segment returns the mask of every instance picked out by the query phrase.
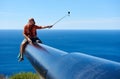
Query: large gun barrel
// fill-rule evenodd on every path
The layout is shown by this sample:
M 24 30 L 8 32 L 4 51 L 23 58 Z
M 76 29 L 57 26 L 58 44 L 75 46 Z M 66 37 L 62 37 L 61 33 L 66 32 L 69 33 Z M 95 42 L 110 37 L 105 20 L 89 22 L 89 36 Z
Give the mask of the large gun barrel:
M 26 56 L 33 66 L 39 75 L 40 75 L 45 79 L 120 79 L 120 63 L 119 63 L 112 61 L 96 57 L 80 53 L 68 53 L 54 48 L 43 44 L 30 45 L 30 44 L 26 46 L 25 54 Z

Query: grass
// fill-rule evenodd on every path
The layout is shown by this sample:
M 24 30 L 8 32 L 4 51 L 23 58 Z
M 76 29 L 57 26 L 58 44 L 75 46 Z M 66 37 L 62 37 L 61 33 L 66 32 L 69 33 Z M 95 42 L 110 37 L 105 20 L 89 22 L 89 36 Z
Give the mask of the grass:
M 11 78 L 8 79 L 40 79 L 38 75 L 34 73 L 30 72 L 21 72 L 16 74 L 15 74 L 9 77 Z

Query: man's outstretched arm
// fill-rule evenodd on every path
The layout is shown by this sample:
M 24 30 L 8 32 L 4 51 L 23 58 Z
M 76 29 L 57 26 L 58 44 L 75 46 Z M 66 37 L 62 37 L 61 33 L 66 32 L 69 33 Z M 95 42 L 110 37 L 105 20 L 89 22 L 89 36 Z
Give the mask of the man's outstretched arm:
M 51 28 L 54 26 L 52 25 L 48 26 L 36 26 L 37 29 L 40 29 Z

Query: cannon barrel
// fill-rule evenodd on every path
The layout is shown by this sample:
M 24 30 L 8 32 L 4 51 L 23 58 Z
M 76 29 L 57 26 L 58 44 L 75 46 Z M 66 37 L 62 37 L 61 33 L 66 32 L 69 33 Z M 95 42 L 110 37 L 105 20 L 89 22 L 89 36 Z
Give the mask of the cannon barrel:
M 28 44 L 25 50 L 25 55 L 27 58 L 29 60 L 36 71 L 37 73 L 45 79 L 120 79 L 120 63 L 108 60 L 93 56 L 84 54 L 82 53 L 68 53 L 57 49 L 43 44 L 38 44 L 32 45 Z

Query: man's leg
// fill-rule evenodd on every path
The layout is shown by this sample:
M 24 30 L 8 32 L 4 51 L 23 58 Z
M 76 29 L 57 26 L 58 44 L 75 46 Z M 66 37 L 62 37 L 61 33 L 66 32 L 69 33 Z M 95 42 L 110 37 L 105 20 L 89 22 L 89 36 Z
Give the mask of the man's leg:
M 26 39 L 24 39 L 21 45 L 20 50 L 20 54 L 19 61 L 22 61 L 23 60 L 23 56 L 25 49 L 25 48 L 28 43 Z

